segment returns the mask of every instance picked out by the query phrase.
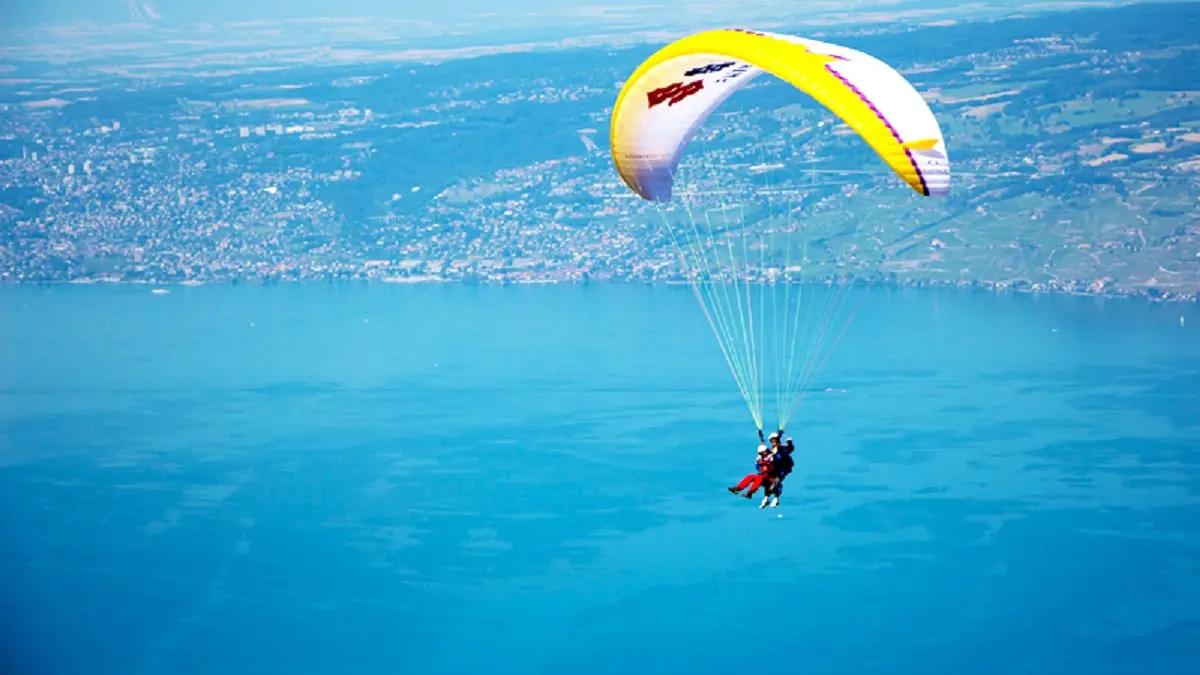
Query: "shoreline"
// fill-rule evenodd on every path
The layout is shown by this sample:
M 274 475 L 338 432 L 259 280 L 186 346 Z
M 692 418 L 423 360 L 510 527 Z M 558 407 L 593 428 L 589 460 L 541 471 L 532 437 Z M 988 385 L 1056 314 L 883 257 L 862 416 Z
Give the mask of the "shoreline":
M 648 280 L 624 279 L 560 279 L 470 280 L 436 277 L 378 277 L 356 278 L 315 277 L 299 279 L 286 278 L 274 279 L 241 278 L 210 280 L 136 280 L 96 278 L 31 281 L 0 281 L 0 287 L 40 287 L 82 285 L 102 285 L 140 287 L 152 287 L 156 290 L 183 287 L 232 286 L 238 285 L 257 286 L 312 284 L 454 285 L 463 286 L 580 286 L 599 285 L 688 286 L 687 281 L 671 279 Z M 1024 295 L 1086 297 L 1109 300 L 1124 299 L 1144 300 L 1152 304 L 1200 303 L 1200 292 L 1185 294 L 1156 288 L 1152 290 L 1114 289 L 1096 292 L 1048 287 L 1002 285 L 990 282 L 940 282 L 928 280 L 915 280 L 911 282 L 873 281 L 856 278 L 849 285 L 869 290 L 873 288 L 904 290 L 955 290 L 987 293 L 993 295 L 1019 294 Z M 830 280 L 792 282 L 798 286 L 833 286 Z M 748 284 L 757 286 L 765 283 L 752 280 Z M 765 282 L 771 285 L 785 285 L 778 282 Z

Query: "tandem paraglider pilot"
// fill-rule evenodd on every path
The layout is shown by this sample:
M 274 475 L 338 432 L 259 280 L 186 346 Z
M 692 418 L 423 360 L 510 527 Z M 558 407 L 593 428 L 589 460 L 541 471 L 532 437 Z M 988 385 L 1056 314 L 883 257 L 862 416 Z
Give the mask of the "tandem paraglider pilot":
M 794 469 L 794 461 L 792 454 L 795 448 L 791 437 L 781 444 L 782 431 L 772 433 L 767 440 L 769 444 L 759 444 L 756 457 L 754 473 L 746 475 L 738 484 L 727 488 L 732 494 L 739 494 L 750 500 L 761 486 L 764 491 L 764 496 L 759 508 L 778 507 L 784 480 Z

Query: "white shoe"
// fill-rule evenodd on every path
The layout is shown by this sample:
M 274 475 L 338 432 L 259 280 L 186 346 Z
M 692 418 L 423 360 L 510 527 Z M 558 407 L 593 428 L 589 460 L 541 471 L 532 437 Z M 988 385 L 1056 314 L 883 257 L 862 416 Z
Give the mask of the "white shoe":
M 765 508 L 767 507 L 770 500 L 770 498 L 765 496 L 764 497 L 760 505 L 760 509 Z
M 779 504 L 779 499 L 778 497 L 774 497 L 772 501 L 771 506 L 773 508 L 777 508 Z

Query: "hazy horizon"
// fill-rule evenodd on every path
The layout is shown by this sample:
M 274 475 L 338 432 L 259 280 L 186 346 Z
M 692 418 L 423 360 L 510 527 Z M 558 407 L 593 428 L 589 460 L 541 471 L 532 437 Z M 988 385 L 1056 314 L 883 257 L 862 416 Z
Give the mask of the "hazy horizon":
M 863 23 L 886 22 L 891 14 L 960 8 L 964 13 L 989 8 L 1000 13 L 1037 12 L 1135 4 L 1141 0 L 1086 2 L 1050 2 L 985 0 L 981 2 L 960 2 L 952 0 L 853 0 L 846 2 L 823 0 L 799 7 L 781 0 L 753 0 L 732 5 L 706 0 L 686 2 L 664 2 L 660 0 L 594 0 L 572 7 L 550 0 L 512 0 L 498 13 L 496 4 L 485 0 L 450 0 L 438 3 L 401 4 L 372 0 L 312 0 L 282 3 L 277 0 L 214 0 L 200 4 L 174 0 L 109 0 L 99 3 L 76 0 L 51 0 L 47 2 L 16 0 L 3 9 L 4 33 L 81 23 L 110 24 L 140 23 L 171 28 L 209 24 L 224 25 L 248 22 L 266 22 L 362 19 L 427 23 L 450 27 L 480 19 L 499 19 L 510 21 L 518 17 L 536 27 L 558 26 L 565 20 L 585 19 L 599 21 L 619 17 L 636 22 L 640 13 L 659 16 L 676 12 L 681 21 L 706 16 L 716 23 L 741 21 L 747 8 L 769 12 L 783 19 L 802 19 L 807 15 L 835 14 L 851 21 L 861 18 Z

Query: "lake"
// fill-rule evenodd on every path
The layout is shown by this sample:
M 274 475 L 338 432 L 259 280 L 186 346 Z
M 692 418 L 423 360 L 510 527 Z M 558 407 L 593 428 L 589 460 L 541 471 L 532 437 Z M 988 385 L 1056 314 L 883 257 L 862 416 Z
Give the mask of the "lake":
M 0 669 L 12 673 L 111 674 L 370 673 L 716 673 L 745 668 L 808 673 L 1193 673 L 1200 656 L 1200 315 L 1196 307 L 1081 298 L 873 288 L 786 430 L 797 441 L 797 464 L 778 509 L 763 509 L 724 490 L 752 469 L 757 431 L 696 300 L 686 287 L 315 284 L 173 287 L 164 295 L 143 286 L 0 287 L 0 595 L 4 600 Z

